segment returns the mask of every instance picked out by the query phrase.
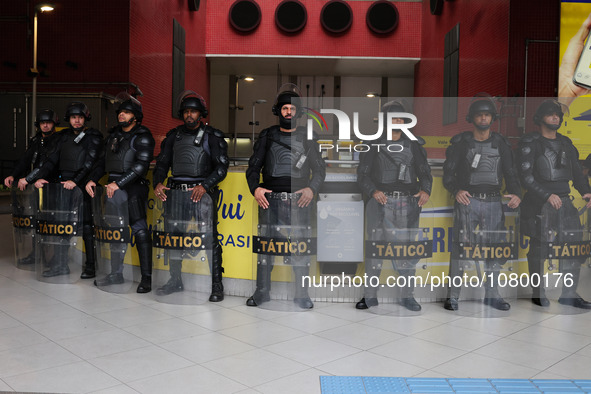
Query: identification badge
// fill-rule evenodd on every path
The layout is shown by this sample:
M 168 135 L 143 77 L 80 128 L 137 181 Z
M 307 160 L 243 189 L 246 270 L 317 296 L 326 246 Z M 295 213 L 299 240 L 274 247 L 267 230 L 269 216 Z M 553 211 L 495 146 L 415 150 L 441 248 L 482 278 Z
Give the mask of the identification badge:
M 398 180 L 404 180 L 406 176 L 406 171 L 407 167 L 406 164 L 400 164 L 398 178 Z
M 204 135 L 204 128 L 202 127 L 200 127 L 195 138 L 194 143 L 194 144 L 198 146 L 200 145 Z
M 479 153 L 475 154 L 475 155 L 471 165 L 472 168 L 475 169 L 478 167 L 479 162 L 481 158 L 481 154 Z
M 85 134 L 85 133 L 83 130 L 74 140 L 75 143 L 77 144 L 84 138 Z
M 302 154 L 298 160 L 295 166 L 297 169 L 301 169 L 305 163 L 306 159 L 307 161 L 307 156 L 304 154 Z

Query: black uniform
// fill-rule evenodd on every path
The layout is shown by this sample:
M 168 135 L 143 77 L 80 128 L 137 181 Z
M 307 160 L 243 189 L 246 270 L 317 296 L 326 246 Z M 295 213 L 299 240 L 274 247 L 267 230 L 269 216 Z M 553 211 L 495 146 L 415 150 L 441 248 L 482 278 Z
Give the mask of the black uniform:
M 97 183 L 106 171 L 109 175 L 108 183 L 115 182 L 119 188 L 127 193 L 127 206 L 131 229 L 137 245 L 142 277 L 151 277 L 152 267 L 152 249 L 151 238 L 146 220 L 146 210 L 149 188 L 149 183 L 145 178 L 152 160 L 155 142 L 149 129 L 145 126 L 136 124 L 130 131 L 125 132 L 120 125 L 112 128 L 106 141 L 104 152 L 90 175 L 90 180 Z M 127 244 L 122 248 L 117 244 L 112 244 L 111 267 L 113 273 L 121 274 L 123 267 L 123 259 L 125 255 Z M 119 254 L 116 258 L 112 253 Z M 114 206 L 121 206 L 115 202 Z M 114 251 L 114 247 L 120 249 Z
M 259 209 L 259 223 L 261 230 L 260 237 L 286 237 L 276 229 L 287 226 L 291 228 L 291 236 L 298 237 L 307 236 L 310 218 L 313 214 L 313 203 L 303 208 L 296 206 L 300 195 L 293 192 L 309 186 L 316 195 L 324 181 L 326 173 L 325 164 L 318 151 L 317 142 L 307 140 L 306 129 L 299 127 L 292 132 L 282 132 L 279 126 L 273 126 L 262 131 L 253 149 L 246 175 L 248 186 L 253 195 L 258 186 L 274 191 L 265 195 L 269 203 L 268 209 Z M 254 295 L 247 301 L 247 305 L 254 306 L 269 299 L 270 279 L 273 266 L 265 258 L 261 258 L 262 262 L 257 265 L 257 289 Z M 295 299 L 302 307 L 308 308 L 312 307 L 306 289 L 301 287 L 301 277 L 308 273 L 310 257 L 292 256 L 285 257 L 286 262 L 293 265 L 297 283 Z M 263 175 L 263 184 L 259 183 L 261 171 Z
M 520 196 L 521 190 L 517 172 L 514 165 L 510 143 L 500 134 L 492 132 L 487 140 L 483 141 L 474 140 L 473 132 L 464 132 L 453 137 L 446 151 L 446 160 L 443 167 L 443 186 L 455 197 L 459 190 L 466 190 L 472 195 L 468 206 L 454 202 L 454 222 L 452 252 L 450 264 L 450 277 L 462 276 L 463 268 L 460 263 L 460 243 L 473 244 L 497 243 L 505 241 L 505 220 L 501 200 L 501 189 L 504 178 L 507 193 Z M 488 259 L 485 267 L 493 276 L 492 286 L 486 285 L 485 302 L 489 302 L 494 306 L 495 300 L 501 300 L 496 286 L 500 267 L 507 261 Z M 450 286 L 449 298 L 457 301 L 460 291 L 459 287 Z M 480 233 L 480 238 L 473 233 L 478 226 Z M 509 304 L 503 307 L 498 309 L 509 308 Z
M 167 186 L 172 189 L 181 189 L 186 190 L 198 185 L 203 186 L 213 201 L 213 217 L 212 274 L 212 296 L 216 294 L 223 298 L 222 275 L 223 271 L 222 262 L 222 249 L 218 239 L 217 224 L 217 204 L 219 196 L 218 184 L 226 177 L 229 164 L 227 153 L 227 146 L 223 132 L 210 126 L 201 124 L 197 129 L 191 130 L 182 125 L 170 130 L 161 145 L 161 152 L 157 159 L 153 177 L 154 185 L 163 184 L 170 168 L 172 176 L 168 181 Z M 187 201 L 167 201 L 167 207 L 172 207 L 171 211 L 164 213 L 167 220 L 165 224 L 165 231 L 175 231 L 175 220 L 193 217 L 198 222 L 200 213 L 195 211 L 197 204 Z M 182 257 L 171 255 L 170 260 L 171 286 L 175 286 L 182 291 L 181 272 Z
M 527 134 L 521 138 L 519 146 L 519 170 L 523 184 L 527 190 L 523 202 L 521 232 L 531 238 L 528 255 L 528 263 L 530 275 L 538 275 L 542 279 L 546 252 L 549 243 L 561 244 L 582 240 L 582 228 L 577 209 L 573 206 L 570 196 L 570 181 L 572 180 L 574 187 L 583 195 L 591 192 L 587 177 L 583 174 L 579 161 L 579 153 L 570 139 L 556 132 L 556 139 L 545 138 L 539 133 L 535 132 Z M 565 304 L 588 308 L 583 303 L 589 304 L 576 294 L 581 265 L 585 259 L 560 259 L 560 269 L 563 274 L 572 274 L 573 286 L 564 286 L 559 302 Z M 562 202 L 561 208 L 557 210 L 551 207 L 547 201 L 552 194 L 559 196 Z M 534 287 L 533 301 L 543 299 L 547 303 L 542 285 Z
M 51 152 L 42 166 L 33 170 L 25 179 L 29 184 L 39 179 L 46 179 L 57 169 L 57 182 L 72 181 L 79 187 L 83 189 L 90 173 L 100 155 L 102 148 L 102 135 L 97 129 L 87 128 L 77 134 L 70 127 L 58 133 L 59 139 L 56 144 L 56 149 Z M 83 206 L 83 237 L 85 245 L 87 259 L 85 272 L 94 272 L 95 260 L 93 237 L 91 200 L 89 195 L 83 190 L 84 199 Z M 67 261 L 61 260 L 62 267 L 53 267 L 52 269 L 63 272 L 67 266 Z M 69 208 L 69 201 L 58 201 L 60 209 Z
M 383 149 L 378 152 L 364 152 L 360 154 L 360 161 L 357 171 L 357 182 L 363 192 L 369 200 L 366 212 L 366 220 L 368 231 L 374 240 L 401 242 L 415 241 L 419 224 L 421 209 L 418 204 L 418 197 L 413 197 L 421 190 L 430 195 L 433 181 L 426 153 L 423 147 L 424 140 L 412 141 L 407 138 L 403 137 L 395 143 L 402 145 L 402 151 L 393 153 Z M 415 265 L 419 260 L 393 260 L 393 268 L 397 270 L 399 274 L 408 277 L 414 275 L 416 271 Z M 357 309 L 363 309 L 373 305 L 377 305 L 377 287 L 366 287 L 363 301 L 357 304 Z M 413 310 L 420 310 L 420 305 L 414 301 L 413 292 L 413 286 L 408 286 L 402 290 L 403 306 Z M 367 259 L 366 264 L 366 275 L 379 277 L 381 270 L 381 260 Z M 381 205 L 372 199 L 376 191 L 384 192 L 388 198 L 386 205 Z M 393 229 L 403 229 L 404 236 L 400 231 L 396 232 L 395 239 L 392 235 Z
M 25 152 L 23 157 L 16 164 L 11 174 L 16 181 L 30 173 L 31 170 L 42 166 L 51 152 L 56 149 L 56 145 L 59 139 L 59 134 L 54 132 L 50 135 L 46 137 L 43 137 L 43 133 L 38 132 L 30 141 L 28 149 Z M 47 175 L 47 181 L 54 182 L 56 179 L 56 173 Z

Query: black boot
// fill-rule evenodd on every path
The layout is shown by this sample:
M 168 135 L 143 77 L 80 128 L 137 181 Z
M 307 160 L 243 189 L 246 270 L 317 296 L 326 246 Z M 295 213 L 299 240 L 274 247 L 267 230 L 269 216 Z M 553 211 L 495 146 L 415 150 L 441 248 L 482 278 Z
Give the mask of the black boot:
M 562 274 L 564 278 L 562 292 L 558 301 L 560 304 L 582 309 L 591 309 L 591 303 L 583 299 L 576 291 L 580 277 L 580 263 L 575 261 L 567 261 L 569 262 L 560 261 Z M 567 279 L 572 279 L 571 286 L 567 286 Z
M 28 256 L 18 260 L 18 265 L 30 265 L 35 264 L 35 251 L 33 248 L 33 250 Z
M 110 260 L 111 270 L 109 274 L 102 278 L 94 281 L 94 286 L 107 286 L 117 284 L 124 284 L 124 278 L 122 272 L 123 268 L 122 267 L 124 259 L 126 252 L 126 246 L 121 251 L 121 245 L 111 245 L 111 256 Z
M 545 294 L 543 275 L 544 273 L 544 260 L 541 259 L 540 252 L 541 244 L 539 240 L 536 242 L 535 238 L 530 238 L 530 250 L 527 255 L 528 267 L 532 289 L 532 303 L 539 306 L 547 307 L 551 304 Z M 538 284 L 535 287 L 534 284 Z
M 224 290 L 222 282 L 222 274 L 224 270 L 222 266 L 222 252 L 221 247 L 218 243 L 214 248 L 212 252 L 212 290 L 209 299 L 210 302 L 221 302 L 224 298 Z
M 492 283 L 485 283 L 485 293 L 484 304 L 492 307 L 498 310 L 504 311 L 508 311 L 510 308 L 510 304 L 503 299 L 500 295 L 498 291 L 498 286 L 499 270 L 495 269 L 491 271 L 492 277 Z
M 137 293 L 147 293 L 151 291 L 152 261 L 152 241 L 149 233 L 147 230 L 141 229 L 135 235 L 136 242 L 140 265 L 141 276 L 141 280 L 137 288 Z
M 309 275 L 309 268 L 306 264 L 305 266 L 294 266 L 295 280 L 295 292 L 294 301 L 300 308 L 305 309 L 312 309 L 314 305 L 308 294 L 308 288 L 303 284 L 302 280 L 304 276 Z
M 452 259 L 450 261 L 450 267 L 449 274 L 450 280 L 448 288 L 448 292 L 447 297 L 444 303 L 444 309 L 449 310 L 455 311 L 459 309 L 459 298 L 461 291 L 461 287 L 455 286 L 453 285 L 454 280 L 452 279 L 462 276 L 463 271 L 460 267 L 460 263 L 458 260 Z M 459 282 L 458 278 L 455 282 Z
M 43 277 L 52 277 L 64 275 L 70 275 L 70 270 L 68 264 L 68 254 L 70 246 L 69 244 L 55 244 L 54 247 L 54 254 L 52 258 L 47 262 L 48 268 L 42 274 Z
M 270 293 L 271 277 L 271 273 L 273 266 L 269 266 L 267 258 L 264 258 L 259 261 L 257 265 L 256 284 L 256 288 L 255 292 L 252 296 L 247 299 L 246 304 L 248 306 L 257 306 L 261 303 L 270 301 Z
M 84 225 L 83 228 L 83 239 L 85 247 L 86 253 L 86 263 L 83 271 L 80 277 L 82 279 L 88 279 L 95 278 L 96 274 L 96 260 L 94 240 L 92 232 L 92 226 Z
M 373 306 L 377 306 L 378 302 L 377 298 L 363 298 L 358 302 L 357 302 L 355 306 L 357 310 L 358 309 L 363 310 Z
M 161 287 L 156 290 L 156 295 L 168 295 L 176 292 L 180 292 L 184 290 L 181 273 L 182 273 L 182 260 L 175 260 L 171 259 L 169 262 L 169 271 L 171 276 L 167 283 Z
M 377 292 L 377 288 L 368 285 L 373 282 L 369 278 L 364 289 L 364 297 L 355 305 L 356 309 L 364 310 L 374 306 L 378 306 Z M 365 268 L 365 272 L 368 278 L 373 277 L 379 277 L 381 273 L 381 263 L 377 260 L 371 259 L 367 259 Z
M 418 303 L 414 297 L 414 288 L 416 284 L 414 278 L 416 270 L 409 269 L 399 270 L 401 276 L 406 277 L 406 285 L 401 290 L 401 294 L 400 305 L 411 311 L 417 312 L 422 309 L 421 305 Z

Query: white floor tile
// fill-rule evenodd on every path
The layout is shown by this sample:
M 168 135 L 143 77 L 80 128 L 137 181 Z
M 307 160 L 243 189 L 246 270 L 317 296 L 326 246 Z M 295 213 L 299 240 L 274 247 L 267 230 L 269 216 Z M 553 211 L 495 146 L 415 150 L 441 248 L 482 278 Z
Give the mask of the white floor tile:
M 237 339 L 238 340 L 256 347 L 262 347 L 282 342 L 288 341 L 292 339 L 306 335 L 307 333 L 287 327 L 268 321 L 259 321 L 254 323 L 244 325 L 219 331 L 220 334 Z
M 123 328 L 140 324 L 145 324 L 159 321 L 169 319 L 171 316 L 156 310 L 148 306 L 138 305 L 130 308 L 120 309 L 94 314 L 95 317 L 117 327 Z
M 497 336 L 470 330 L 448 324 L 446 324 L 427 330 L 417 333 L 414 337 L 436 343 L 462 350 L 470 351 L 494 342 L 500 338 Z
M 569 352 L 562 351 L 548 347 L 521 341 L 504 338 L 478 349 L 473 352 L 475 353 L 520 365 L 524 365 L 539 370 L 544 370 L 559 362 L 569 356 Z
M 535 369 L 476 354 L 466 354 L 437 367 L 431 369 L 434 371 L 449 376 L 460 378 L 505 378 L 510 379 L 515 378 L 528 379 L 538 374 L 541 371 Z
M 251 351 L 212 361 L 206 364 L 207 368 L 249 387 L 254 387 L 288 376 L 298 373 L 309 368 L 305 365 L 265 350 L 256 349 Z
M 404 337 L 400 334 L 357 323 L 352 323 L 347 325 L 324 331 L 319 332 L 315 335 L 337 342 L 351 346 L 361 350 L 366 350 L 374 348 L 378 348 Z
M 74 354 L 86 360 L 140 348 L 150 346 L 151 343 L 125 331 L 117 328 L 114 328 L 109 330 L 97 333 L 90 336 L 81 336 L 55 341 L 60 345 Z
M 195 324 L 186 321 L 179 318 L 171 318 L 173 319 L 160 320 L 136 325 L 124 328 L 124 330 L 148 341 L 155 344 L 159 344 L 177 339 L 202 335 L 211 332 L 211 331 Z
M 278 393 L 287 394 L 299 394 L 303 393 L 310 394 L 320 394 L 320 376 L 327 375 L 326 373 L 317 369 L 311 368 L 304 371 L 291 375 L 287 377 L 278 379 L 265 384 L 254 387 L 254 389 L 263 394 L 274 394 Z
M 3 378 L 15 391 L 30 392 L 79 393 L 93 391 L 114 386 L 121 383 L 120 382 L 102 371 L 86 362 L 79 362 L 70 364 L 46 369 L 39 371 Z
M 361 352 L 356 354 L 331 362 L 317 366 L 316 368 L 326 372 L 326 373 L 338 376 L 412 376 L 425 370 L 422 368 L 369 352 Z
M 154 346 L 151 346 L 91 359 L 87 361 L 99 368 L 120 381 L 126 383 L 153 376 L 160 373 L 172 371 L 193 365 L 193 363 L 187 360 L 165 350 Z
M 150 393 L 157 394 L 165 393 L 170 394 L 178 394 L 185 393 L 189 394 L 200 393 L 217 393 L 215 394 L 234 393 L 248 388 L 241 384 L 200 366 L 193 366 L 187 368 L 160 374 L 143 380 L 128 383 L 129 386 L 141 393 L 150 394 Z
M 181 317 L 185 320 L 211 330 L 220 330 L 239 326 L 252 323 L 258 320 L 254 317 L 250 316 L 243 313 L 237 312 L 230 309 L 221 308 L 213 310 Z
M 465 351 L 440 344 L 412 337 L 406 337 L 381 346 L 371 349 L 370 352 L 426 369 L 431 369 L 467 353 Z
M 371 319 L 365 320 L 359 323 L 361 324 L 397 333 L 403 335 L 413 335 L 426 330 L 442 325 L 442 323 L 419 316 L 408 317 L 386 316 L 378 316 Z
M 6 377 L 28 373 L 72 363 L 81 362 L 80 358 L 66 350 L 56 344 L 50 342 L 0 352 L 0 378 L 4 379 Z
M 56 341 L 62 339 L 72 338 L 82 336 L 89 338 L 100 332 L 112 329 L 112 325 L 90 316 L 86 315 L 82 315 L 81 317 L 69 318 L 61 320 L 53 320 L 48 322 L 31 324 L 30 327 L 52 340 Z
M 314 310 L 309 312 L 294 312 L 288 315 L 281 316 L 272 320 L 275 323 L 311 334 L 327 330 L 351 323 L 349 321 L 315 312 Z
M 575 354 L 564 359 L 550 367 L 546 371 L 574 379 L 591 379 L 591 357 Z
M 197 363 L 205 363 L 209 361 L 226 357 L 236 354 L 254 350 L 255 347 L 224 335 L 212 332 L 189 338 L 185 338 L 160 344 L 161 347 L 179 356 Z
M 312 335 L 301 337 L 288 341 L 279 343 L 265 347 L 264 349 L 274 353 L 309 366 L 314 367 L 323 364 L 360 352 L 360 350 L 352 347 Z
M 507 337 L 507 338 L 541 345 L 562 351 L 575 352 L 580 350 L 590 344 L 591 344 L 591 338 L 589 337 L 545 327 L 539 325 L 535 325 L 522 330 Z

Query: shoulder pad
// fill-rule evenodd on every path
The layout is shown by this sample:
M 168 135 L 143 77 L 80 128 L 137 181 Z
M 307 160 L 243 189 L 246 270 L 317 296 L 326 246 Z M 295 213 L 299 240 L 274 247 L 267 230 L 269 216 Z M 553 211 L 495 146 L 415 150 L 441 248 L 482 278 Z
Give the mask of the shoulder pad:
M 496 140 L 500 141 L 509 146 L 511 146 L 511 145 L 508 139 L 504 136 L 496 132 L 493 132 L 493 136 L 494 136 Z
M 108 134 L 112 134 L 116 133 L 119 127 L 120 126 L 117 126 L 113 127 L 108 130 Z
M 423 144 L 424 146 L 426 142 L 422 137 L 418 136 L 415 135 L 415 136 L 417 139 L 417 140 L 413 142 L 415 142 L 422 146 Z
M 532 133 L 525 134 L 521 139 L 522 142 L 525 143 L 530 143 L 539 138 L 540 136 L 540 134 L 536 132 L 532 132 Z
M 151 132 L 146 126 L 142 125 L 140 125 L 137 130 L 137 133 L 147 133 L 151 134 Z
M 176 128 L 174 128 L 168 131 L 166 135 L 166 137 L 167 137 L 176 132 L 178 128 L 177 126 Z
M 225 137 L 223 132 L 222 131 L 207 125 L 204 126 L 206 132 L 212 134 L 217 137 L 219 138 L 223 138 Z
M 450 143 L 453 144 L 460 142 L 462 139 L 466 139 L 467 136 L 468 138 L 468 134 L 472 135 L 472 133 L 468 131 L 456 135 L 450 139 Z

